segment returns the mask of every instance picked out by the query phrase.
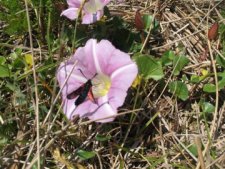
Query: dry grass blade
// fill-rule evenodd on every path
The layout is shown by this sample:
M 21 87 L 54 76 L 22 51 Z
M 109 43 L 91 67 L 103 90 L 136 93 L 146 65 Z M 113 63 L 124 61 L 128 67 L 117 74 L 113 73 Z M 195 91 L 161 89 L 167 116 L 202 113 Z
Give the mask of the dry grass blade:
M 210 168 L 225 168 L 225 126 L 224 122 L 225 116 L 225 52 L 225 19 L 225 0 L 208 1 L 178 0 L 140 0 L 110 1 L 105 10 L 105 15 L 99 22 L 89 25 L 82 25 L 80 19 L 74 22 L 59 14 L 68 7 L 65 1 L 56 4 L 51 1 L 25 0 L 23 1 L 4 1 L 0 6 L 0 63 L 0 144 L 0 168 L 47 168 L 77 168 L 81 169 L 106 168 L 176 168 L 180 169 L 187 168 L 205 169 Z M 101 124 L 87 118 L 92 112 L 86 116 L 74 116 L 72 121 L 68 120 L 64 114 L 64 102 L 60 96 L 64 88 L 59 89 L 56 74 L 60 62 L 64 61 L 76 51 L 80 52 L 78 48 L 84 45 L 89 38 L 104 39 L 110 40 L 117 49 L 127 52 L 139 64 L 136 58 L 140 56 L 152 59 L 151 65 L 142 63 L 138 65 L 140 73 L 135 85 L 128 90 L 118 94 L 127 94 L 124 104 L 118 110 L 118 114 L 106 118 L 116 118 L 112 123 Z M 153 61 L 158 67 L 152 71 L 154 75 L 145 77 L 145 69 L 141 70 L 140 65 L 147 69 L 154 67 Z M 76 60 L 62 85 L 67 88 L 67 83 L 77 65 Z M 13 29 L 24 25 L 21 17 L 25 16 L 25 30 L 10 34 Z M 25 59 L 27 55 L 32 57 L 31 63 Z M 173 83 L 178 85 L 178 81 L 181 85 L 173 88 Z M 110 50 L 104 49 L 101 54 Z M 105 118 L 100 118 L 96 120 L 105 120 Z M 15 16 L 10 18 L 9 14 Z M 12 27 L 11 22 L 16 27 Z M 6 29 L 9 24 L 10 29 Z

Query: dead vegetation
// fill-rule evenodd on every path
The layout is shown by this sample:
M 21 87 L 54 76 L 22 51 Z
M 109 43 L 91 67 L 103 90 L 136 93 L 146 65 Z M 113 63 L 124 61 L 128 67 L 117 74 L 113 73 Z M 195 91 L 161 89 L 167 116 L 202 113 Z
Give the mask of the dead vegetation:
M 217 86 L 216 93 L 208 94 L 202 92 L 204 82 L 218 84 L 218 78 L 216 74 L 221 70 L 215 61 L 215 56 L 220 55 L 224 56 L 221 50 L 225 48 L 221 42 L 223 37 L 219 36 L 209 41 L 208 31 L 214 23 L 225 24 L 225 19 L 221 14 L 225 8 L 225 1 L 194 1 L 190 0 L 184 1 L 163 1 L 159 0 L 135 1 L 130 0 L 122 3 L 114 2 L 109 5 L 109 9 L 113 15 L 121 16 L 125 21 L 134 26 L 134 18 L 137 10 L 142 14 L 151 14 L 159 21 L 160 29 L 155 36 L 149 32 L 143 40 L 142 52 L 159 57 L 166 51 L 171 50 L 178 54 L 182 53 L 187 56 L 190 61 L 179 76 L 172 76 L 172 67 L 165 68 L 165 82 L 162 86 L 159 81 L 150 80 L 142 84 L 136 89 L 131 89 L 125 104 L 121 109 L 116 121 L 108 124 L 99 124 L 83 119 L 76 119 L 71 123 L 65 119 L 62 113 L 58 92 L 52 84 L 52 97 L 40 96 L 39 105 L 48 104 L 48 110 L 44 110 L 45 113 L 39 122 L 40 145 L 37 149 L 37 136 L 35 115 L 27 112 L 28 108 L 33 106 L 13 107 L 12 103 L 5 108 L 3 113 L 14 110 L 13 117 L 4 120 L 4 125 L 8 123 L 16 123 L 17 129 L 12 142 L 3 147 L 1 155 L 1 167 L 6 168 L 31 168 L 38 160 L 44 168 L 150 168 L 225 168 L 225 114 L 224 89 L 219 90 Z M 184 102 L 167 91 L 169 82 L 193 75 L 200 75 L 203 69 L 215 75 L 201 83 L 193 84 L 187 83 L 190 97 Z M 215 110 L 209 118 L 202 117 L 200 103 L 201 98 L 207 99 L 215 106 Z M 95 157 L 85 161 L 80 160 L 76 154 L 80 149 L 88 151 L 95 151 Z M 101 136 L 108 139 L 101 141 L 97 138 Z M 32 90 L 28 87 L 23 90 Z M 46 100 L 40 100 L 45 97 Z M 40 162 L 38 155 L 40 153 Z

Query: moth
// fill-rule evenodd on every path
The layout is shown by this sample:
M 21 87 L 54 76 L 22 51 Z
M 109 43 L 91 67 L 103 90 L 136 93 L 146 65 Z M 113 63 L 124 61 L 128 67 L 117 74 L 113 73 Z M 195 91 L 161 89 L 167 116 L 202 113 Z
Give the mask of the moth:
M 67 95 L 67 99 L 73 99 L 77 97 L 78 97 L 75 102 L 75 104 L 74 102 L 75 106 L 77 106 L 83 103 L 86 99 L 87 98 L 88 98 L 92 101 L 95 102 L 92 90 L 92 84 L 91 79 L 88 79 L 87 82 L 80 86 L 80 87 L 69 94 Z M 83 75 L 84 75 L 80 69 L 79 69 Z M 93 78 L 96 76 L 95 74 Z

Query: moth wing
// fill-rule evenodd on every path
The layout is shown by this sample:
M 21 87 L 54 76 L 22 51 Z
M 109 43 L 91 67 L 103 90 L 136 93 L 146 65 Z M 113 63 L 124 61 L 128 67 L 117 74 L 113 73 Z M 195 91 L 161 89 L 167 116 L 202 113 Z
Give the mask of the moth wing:
M 80 86 L 79 88 L 67 95 L 67 99 L 73 99 L 77 97 L 79 94 L 80 96 L 80 94 L 83 90 L 84 85 Z

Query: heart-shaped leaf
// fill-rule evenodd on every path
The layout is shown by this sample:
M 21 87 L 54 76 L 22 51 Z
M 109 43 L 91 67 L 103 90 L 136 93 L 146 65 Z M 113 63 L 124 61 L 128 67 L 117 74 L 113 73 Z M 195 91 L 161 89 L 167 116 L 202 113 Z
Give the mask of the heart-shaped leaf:
M 185 83 L 184 83 L 180 81 L 176 81 L 169 83 L 169 88 L 171 93 L 174 94 L 179 98 L 184 101 L 188 99 L 188 89 Z
M 153 57 L 149 55 L 141 55 L 136 58 L 137 66 L 138 64 L 139 74 L 147 80 L 151 78 L 155 80 L 159 80 L 164 77 L 162 66 L 160 62 L 159 62 Z

